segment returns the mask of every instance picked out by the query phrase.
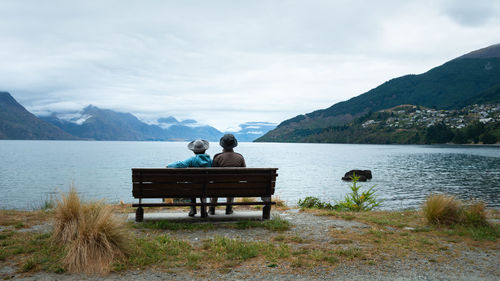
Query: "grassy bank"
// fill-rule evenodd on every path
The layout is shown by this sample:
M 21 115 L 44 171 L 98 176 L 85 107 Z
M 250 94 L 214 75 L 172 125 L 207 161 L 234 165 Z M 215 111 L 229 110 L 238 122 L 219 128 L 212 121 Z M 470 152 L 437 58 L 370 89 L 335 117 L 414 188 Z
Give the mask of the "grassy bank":
M 192 270 L 199 272 L 214 270 L 224 272 L 240 267 L 261 268 L 278 268 L 297 271 L 309 268 L 323 268 L 332 269 L 342 264 L 360 264 L 368 266 L 376 266 L 395 258 L 401 259 L 416 258 L 435 263 L 445 262 L 451 258 L 460 257 L 461 253 L 473 249 L 487 252 L 499 250 L 500 224 L 478 225 L 430 225 L 421 211 L 390 211 L 346 212 L 316 209 L 303 209 L 303 213 L 312 214 L 314 218 L 336 221 L 358 222 L 361 227 L 331 227 L 323 236 L 328 239 L 313 239 L 291 222 L 278 217 L 263 222 L 249 221 L 230 223 L 175 223 L 171 222 L 135 223 L 126 223 L 122 226 L 130 236 L 123 256 L 113 259 L 108 270 L 119 272 L 123 271 L 152 268 L 163 271 Z M 51 209 L 43 211 L 20 211 L 0 210 L 0 267 L 8 266 L 13 267 L 20 273 L 30 273 L 39 271 L 65 273 L 69 270 L 65 260 L 68 250 L 52 239 L 54 234 L 53 221 L 58 213 Z M 128 206 L 112 206 L 113 213 L 119 215 L 134 210 Z M 500 212 L 488 210 L 487 220 L 500 220 Z M 181 237 L 193 233 L 200 237 L 199 242 Z M 261 231 L 264 236 L 244 236 L 253 231 Z M 225 235 L 229 232 L 238 235 Z

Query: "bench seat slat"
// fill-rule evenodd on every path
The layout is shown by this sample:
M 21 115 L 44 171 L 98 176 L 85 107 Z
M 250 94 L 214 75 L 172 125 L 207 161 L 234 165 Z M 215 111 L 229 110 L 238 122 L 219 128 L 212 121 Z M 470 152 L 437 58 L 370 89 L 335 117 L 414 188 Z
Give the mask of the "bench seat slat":
M 203 184 L 195 183 L 146 183 L 141 185 L 140 183 L 133 183 L 133 190 L 140 190 L 142 187 L 142 190 L 170 190 L 174 191 L 179 190 L 200 190 L 203 188 Z M 206 185 L 207 190 L 224 189 L 266 189 L 270 185 L 271 187 L 275 187 L 275 182 L 267 183 L 263 183 L 248 182 L 244 183 L 210 183 Z
M 167 182 L 187 181 L 196 182 L 205 182 L 206 180 L 210 181 L 219 182 L 243 181 L 262 182 L 269 181 L 269 179 L 276 180 L 276 175 L 262 174 L 234 175 L 236 174 L 207 174 L 209 175 L 201 174 L 192 175 L 178 174 L 160 174 L 158 173 L 152 174 L 145 173 L 141 175 L 140 174 L 134 175 L 132 181 L 135 182 L 158 182 L 156 181 Z

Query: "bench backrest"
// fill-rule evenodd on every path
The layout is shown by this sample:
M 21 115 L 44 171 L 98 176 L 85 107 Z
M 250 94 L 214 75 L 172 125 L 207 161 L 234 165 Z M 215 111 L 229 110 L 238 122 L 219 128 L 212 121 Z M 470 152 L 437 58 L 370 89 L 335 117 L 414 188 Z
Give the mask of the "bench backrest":
M 249 197 L 270 196 L 274 193 L 277 174 L 277 168 L 132 168 L 133 196 L 136 198 L 178 198 L 201 197 Z

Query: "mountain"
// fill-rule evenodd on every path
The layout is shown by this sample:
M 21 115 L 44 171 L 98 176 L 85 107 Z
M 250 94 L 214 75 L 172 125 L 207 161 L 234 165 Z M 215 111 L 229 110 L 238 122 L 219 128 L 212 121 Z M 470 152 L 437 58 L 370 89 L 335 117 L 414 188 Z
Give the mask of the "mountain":
M 491 104 L 471 105 L 458 110 L 438 110 L 412 105 L 402 105 L 368 114 L 342 126 L 334 126 L 324 129 L 319 129 L 315 131 L 302 131 L 303 141 L 308 142 L 349 143 L 390 144 L 422 144 L 445 143 L 454 143 L 458 144 L 473 143 L 493 144 L 500 140 L 500 104 Z
M 201 138 L 211 141 L 219 141 L 223 133 L 211 126 L 199 124 L 196 120 L 188 119 L 180 121 L 172 116 L 159 118 L 156 124 L 146 124 L 130 113 L 124 113 L 89 105 L 79 112 L 67 113 L 63 114 L 55 112 L 48 116 L 37 117 L 29 112 L 21 105 L 7 92 L 0 92 L 0 139 L 58 139 L 62 140 L 71 139 L 104 140 L 139 141 L 147 140 L 160 141 L 189 141 L 197 138 Z M 275 128 L 276 124 L 264 122 L 249 122 L 240 125 L 241 130 L 237 132 L 228 132 L 235 135 L 240 142 L 252 141 L 270 130 Z
M 393 79 L 365 93 L 343 102 L 335 104 L 328 108 L 297 116 L 282 122 L 276 128 L 255 141 L 304 142 L 313 134 L 317 134 L 326 129 L 337 126 L 342 126 L 355 119 L 376 111 L 406 104 L 420 105 L 431 108 L 442 109 L 459 109 L 475 103 L 481 103 L 496 102 L 500 100 L 500 43 L 464 55 L 419 75 L 408 75 Z
M 161 140 L 165 138 L 163 130 L 157 126 L 148 125 L 142 122 L 130 113 L 122 113 L 89 105 L 77 116 L 69 120 L 65 120 L 58 118 L 56 113 L 48 117 L 40 117 L 43 119 L 59 127 L 69 133 L 84 139 L 101 140 L 121 140 L 128 141 L 151 140 Z
M 218 140 L 222 136 L 221 132 L 210 126 L 206 126 L 198 125 L 195 120 L 187 120 L 180 122 L 173 117 L 162 118 L 158 119 L 158 125 L 152 124 L 146 124 L 133 115 L 129 113 L 116 112 L 108 109 L 101 109 L 95 106 L 89 105 L 73 117 L 64 119 L 61 114 L 55 113 L 42 119 L 55 125 L 67 132 L 84 139 L 101 140 L 112 140 L 135 141 L 149 140 L 162 141 L 175 140 L 184 141 L 191 140 L 195 138 L 203 138 L 212 141 Z
M 21 105 L 7 92 L 0 92 L 0 139 L 14 139 L 31 140 L 35 139 L 44 140 L 64 140 L 77 139 L 77 138 L 65 132 L 59 128 L 42 120 L 41 120 L 29 112 Z
M 236 132 L 227 132 L 234 135 L 239 141 L 246 142 L 250 142 L 262 136 L 269 131 L 276 128 L 276 124 L 267 122 L 247 122 L 238 126 L 242 129 Z

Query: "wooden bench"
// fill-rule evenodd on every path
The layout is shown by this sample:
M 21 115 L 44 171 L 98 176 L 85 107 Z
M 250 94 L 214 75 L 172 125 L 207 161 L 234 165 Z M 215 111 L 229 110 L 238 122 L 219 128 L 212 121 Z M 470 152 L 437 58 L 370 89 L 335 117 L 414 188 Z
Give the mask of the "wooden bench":
M 225 202 L 222 202 L 213 204 L 205 201 L 207 198 L 216 197 L 269 197 L 269 202 L 262 201 L 252 202 L 233 202 L 232 205 L 263 205 L 263 219 L 270 219 L 270 214 L 271 206 L 277 202 L 271 202 L 270 198 L 274 193 L 277 174 L 277 168 L 218 168 L 132 168 L 132 175 L 133 188 L 132 193 L 134 197 L 139 199 L 139 203 L 131 205 L 137 207 L 136 214 L 136 221 L 139 222 L 143 221 L 144 213 L 143 207 L 182 206 L 201 206 L 201 217 L 206 218 L 207 216 L 206 206 L 212 206 L 229 205 Z M 200 198 L 201 203 L 143 203 L 142 200 L 149 198 Z

